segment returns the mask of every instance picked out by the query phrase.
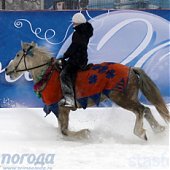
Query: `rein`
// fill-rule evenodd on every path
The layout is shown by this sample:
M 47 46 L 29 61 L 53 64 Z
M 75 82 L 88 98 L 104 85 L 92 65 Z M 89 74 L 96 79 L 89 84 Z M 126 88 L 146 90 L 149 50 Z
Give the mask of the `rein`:
M 9 74 L 14 73 L 23 72 L 24 71 L 28 71 L 38 68 L 42 67 L 51 63 L 52 62 L 50 59 L 50 61 L 40 65 L 34 67 L 28 68 L 27 67 L 26 63 L 26 59 L 25 59 L 27 55 L 28 55 L 30 51 L 33 47 L 34 46 L 30 46 L 27 50 L 26 52 L 23 48 L 23 52 L 24 52 L 22 56 L 14 70 L 10 71 Z M 21 70 L 17 69 L 23 58 L 24 58 L 24 61 L 25 69 L 19 69 Z
M 37 68 L 42 67 L 46 65 L 51 63 L 51 60 L 50 62 L 44 63 L 44 64 L 33 67 L 29 68 L 26 67 L 25 69 L 15 70 L 14 70 L 10 72 L 9 73 L 9 74 L 14 72 L 14 73 L 26 71 L 32 70 Z M 25 66 L 26 66 L 26 65 L 25 64 Z

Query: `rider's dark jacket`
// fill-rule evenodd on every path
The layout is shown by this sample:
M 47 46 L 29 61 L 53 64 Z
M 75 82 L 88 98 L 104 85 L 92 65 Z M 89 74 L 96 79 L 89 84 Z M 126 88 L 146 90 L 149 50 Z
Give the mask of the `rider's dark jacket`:
M 93 35 L 93 29 L 92 25 L 88 22 L 81 24 L 73 28 L 75 29 L 75 30 L 72 36 L 72 42 L 67 50 L 64 54 L 64 59 L 67 59 L 68 57 L 68 64 L 74 65 L 80 67 L 78 68 L 82 68 L 87 65 L 88 59 L 87 49 L 90 37 Z

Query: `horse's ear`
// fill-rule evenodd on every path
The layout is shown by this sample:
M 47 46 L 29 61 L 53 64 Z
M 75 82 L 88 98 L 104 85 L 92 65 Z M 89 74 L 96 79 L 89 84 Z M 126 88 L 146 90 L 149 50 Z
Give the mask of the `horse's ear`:
M 24 44 L 22 40 L 21 39 L 21 44 L 22 50 L 24 48 Z
M 33 40 L 31 43 L 31 46 L 36 47 L 37 45 Z

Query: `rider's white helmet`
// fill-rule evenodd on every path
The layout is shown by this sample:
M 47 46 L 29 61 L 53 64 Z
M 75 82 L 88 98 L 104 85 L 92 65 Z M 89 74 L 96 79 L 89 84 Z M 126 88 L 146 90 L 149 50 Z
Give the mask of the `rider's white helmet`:
M 84 15 L 83 14 L 79 12 L 79 13 L 74 14 L 72 18 L 72 22 L 78 24 L 86 23 L 86 19 Z

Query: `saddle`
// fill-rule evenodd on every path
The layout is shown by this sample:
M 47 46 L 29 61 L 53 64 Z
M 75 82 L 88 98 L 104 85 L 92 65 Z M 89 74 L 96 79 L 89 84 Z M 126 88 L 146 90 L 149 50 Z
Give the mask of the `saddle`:
M 86 71 L 90 69 L 93 65 L 93 63 L 90 63 L 80 69 L 80 71 Z

